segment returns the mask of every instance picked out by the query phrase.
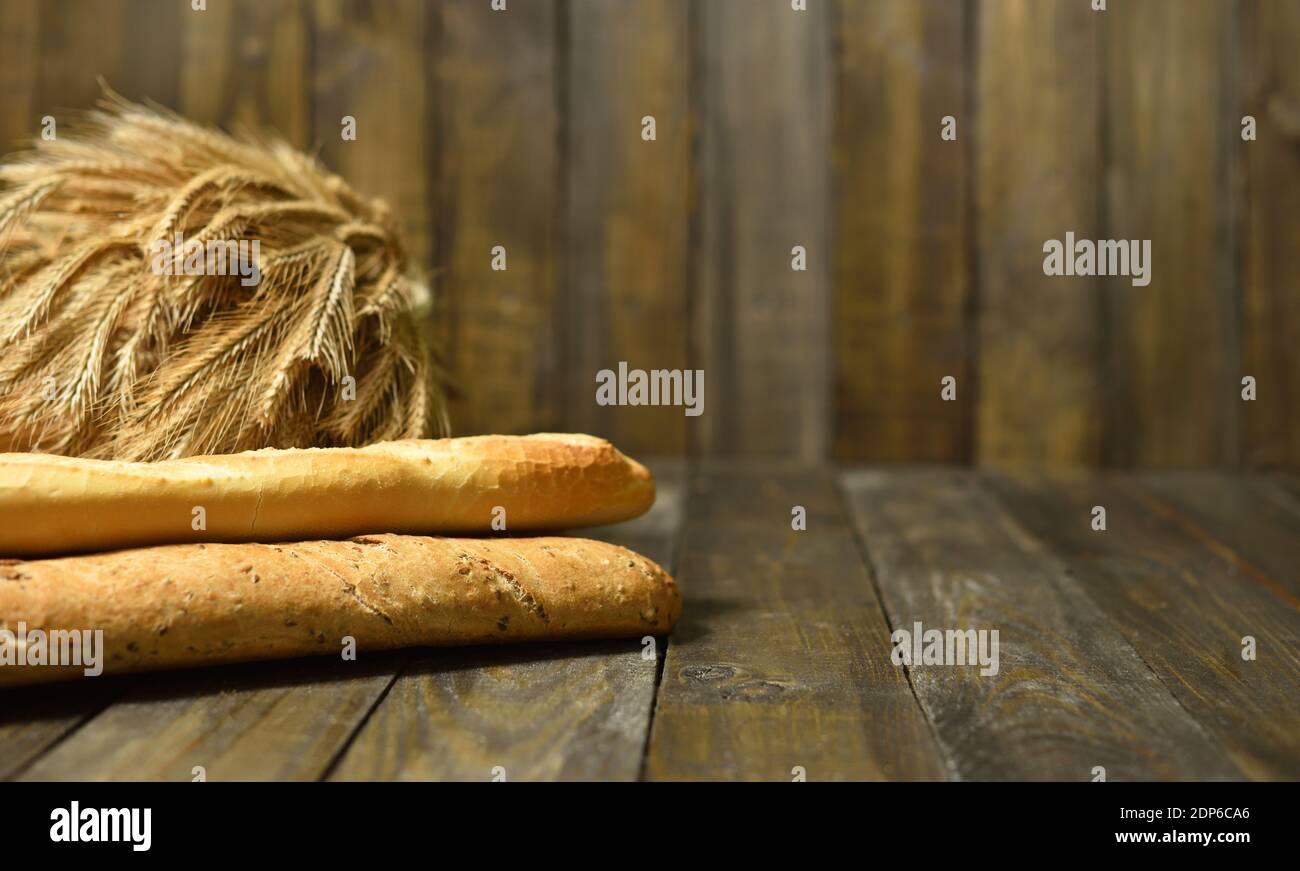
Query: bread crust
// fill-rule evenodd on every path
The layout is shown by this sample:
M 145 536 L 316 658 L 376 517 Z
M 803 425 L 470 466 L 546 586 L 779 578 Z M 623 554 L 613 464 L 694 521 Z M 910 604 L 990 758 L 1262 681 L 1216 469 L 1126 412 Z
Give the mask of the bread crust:
M 312 541 L 289 544 L 186 544 L 32 561 L 0 560 L 0 627 L 18 634 L 20 621 L 31 630 L 103 630 L 103 674 L 321 654 L 339 656 L 349 635 L 360 652 L 392 648 L 667 634 L 681 613 L 681 597 L 671 576 L 648 558 L 607 542 L 567 537 L 476 539 L 377 534 L 340 541 Z M 0 687 L 83 676 L 82 667 L 0 665 Z
M 640 515 L 654 503 L 655 489 L 650 472 L 602 439 L 575 433 L 382 442 L 362 448 L 276 449 L 148 463 L 119 462 L 26 453 L 0 454 L 0 556 L 38 556 L 178 542 L 298 541 L 352 536 L 377 530 L 409 534 L 479 534 L 493 531 L 493 520 L 504 512 L 505 529 L 514 534 L 619 522 Z M 195 508 L 203 508 L 204 529 L 197 529 Z

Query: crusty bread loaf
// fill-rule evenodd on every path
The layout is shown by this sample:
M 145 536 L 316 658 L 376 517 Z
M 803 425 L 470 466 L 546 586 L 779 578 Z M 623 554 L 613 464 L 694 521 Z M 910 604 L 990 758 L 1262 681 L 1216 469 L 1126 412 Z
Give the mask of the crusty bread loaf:
M 654 482 L 648 471 L 604 440 L 585 435 L 540 434 L 385 442 L 361 448 L 262 450 L 230 455 L 196 457 L 153 463 L 130 463 L 23 453 L 0 454 L 0 556 L 48 555 L 177 542 L 295 541 L 343 537 L 376 531 L 418 534 L 469 534 L 493 531 L 493 520 L 501 517 L 509 533 L 559 529 L 616 522 L 643 514 L 654 502 Z
M 0 560 L 0 628 L 25 636 L 33 630 L 103 630 L 104 674 L 316 654 L 340 656 L 345 636 L 352 636 L 359 651 L 397 647 L 667 634 L 681 612 L 681 599 L 673 579 L 652 561 L 626 549 L 600 541 L 560 537 L 469 539 L 375 534 L 344 541 L 316 541 L 288 544 L 184 544 L 35 561 Z M 0 665 L 0 686 L 81 676 L 83 667 Z

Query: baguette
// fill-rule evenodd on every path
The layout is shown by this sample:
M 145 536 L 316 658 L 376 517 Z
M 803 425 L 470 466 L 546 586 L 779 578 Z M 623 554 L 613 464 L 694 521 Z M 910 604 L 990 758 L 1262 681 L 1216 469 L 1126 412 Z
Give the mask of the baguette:
M 622 547 L 595 540 L 562 537 L 467 539 L 379 534 L 342 541 L 316 541 L 288 544 L 185 544 L 36 561 L 0 561 L 0 640 L 0 687 L 84 675 L 90 647 L 80 663 L 24 665 L 14 651 L 34 631 L 103 630 L 101 665 L 105 674 L 319 654 L 340 656 L 346 635 L 354 638 L 357 650 L 667 634 L 680 614 L 681 599 L 673 579 L 652 561 Z
M 107 461 L 28 453 L 0 454 L 0 556 L 39 556 L 182 542 L 299 541 L 326 538 L 338 539 L 375 531 L 416 534 L 473 534 L 491 532 L 496 518 L 512 533 L 560 529 L 617 522 L 643 514 L 655 500 L 651 473 L 604 440 L 584 435 L 540 434 L 383 442 L 361 448 L 274 449 L 146 463 Z

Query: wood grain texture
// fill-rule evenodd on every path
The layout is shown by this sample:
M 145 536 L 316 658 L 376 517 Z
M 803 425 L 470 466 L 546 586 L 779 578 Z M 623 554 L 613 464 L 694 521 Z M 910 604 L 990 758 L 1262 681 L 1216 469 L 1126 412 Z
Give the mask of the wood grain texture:
M 1291 496 L 1291 503 L 1296 510 L 1300 512 L 1300 476 L 1284 474 L 1273 474 L 1266 476 L 1268 481 Z
M 910 664 L 909 677 L 942 746 L 961 780 L 1092 780 L 1094 766 L 1104 766 L 1107 780 L 1217 779 L 1241 776 L 1223 757 L 1221 748 L 1187 715 L 1124 638 L 1067 573 L 1065 566 L 1013 521 L 981 485 L 973 471 L 850 472 L 843 480 L 869 554 L 892 628 L 913 632 L 918 621 L 925 630 L 996 630 L 999 634 L 999 671 L 985 676 L 978 666 Z
M 434 272 L 433 254 L 435 211 L 432 171 L 434 166 L 432 116 L 436 107 L 429 46 L 434 37 L 435 8 L 423 0 L 388 0 L 382 3 L 361 3 L 354 0 L 323 0 L 312 7 L 314 141 L 319 143 L 322 160 L 368 196 L 383 198 L 396 218 L 406 250 L 429 278 Z M 356 119 L 356 140 L 342 140 L 342 121 L 345 115 Z
M 1294 779 L 1300 775 L 1300 698 L 1295 691 L 1300 674 L 1300 600 L 1286 586 L 1243 558 L 1231 558 L 1192 534 L 1168 506 L 1124 479 L 1071 477 L 1051 480 L 999 477 L 993 483 L 1016 520 L 1048 544 L 1064 560 L 1080 586 L 1121 632 L 1176 699 L 1224 749 L 1227 758 L 1250 779 Z M 1090 527 L 1092 506 L 1107 508 L 1107 530 L 1095 533 Z M 1242 660 L 1243 636 L 1256 638 L 1258 660 Z
M 563 263 L 566 313 L 567 422 L 571 428 L 605 436 L 629 452 L 684 453 L 688 426 L 696 423 L 678 407 L 601 407 L 594 402 L 596 372 L 626 361 L 631 369 L 690 369 L 688 320 L 690 192 L 693 129 L 690 54 L 690 15 L 687 0 L 653 0 L 632 4 L 612 4 L 603 0 L 577 0 L 567 6 L 568 56 L 565 105 L 565 247 Z M 642 118 L 655 118 L 655 141 L 642 139 Z
M 191 119 L 229 129 L 272 129 L 298 148 L 312 148 L 311 49 L 311 27 L 305 0 L 231 0 L 209 3 L 205 12 L 189 10 L 185 17 L 180 109 Z
M 1229 173 L 1234 138 L 1240 143 L 1239 128 L 1230 111 L 1232 77 L 1231 48 L 1233 6 L 1216 0 L 1151 0 L 1118 6 L 1105 14 L 1107 171 L 1106 239 L 1151 241 L 1150 285 L 1138 288 L 1127 275 L 1105 279 L 1107 337 L 1105 458 L 1109 466 L 1219 466 L 1236 464 L 1237 342 Z
M 28 687 L 9 691 L 0 696 L 0 769 L 0 780 L 11 780 L 67 736 L 75 731 L 125 692 L 137 679 L 132 677 L 84 681 L 52 693 L 48 687 Z
M 102 76 L 111 83 L 121 70 L 124 59 L 123 35 L 126 27 L 127 4 L 119 0 L 56 0 L 56 3 L 40 3 L 37 60 L 37 109 L 39 115 L 52 114 L 61 127 L 71 121 L 71 114 L 91 107 L 102 93 L 97 78 Z M 40 118 L 31 129 L 36 132 Z
M 1295 361 L 1300 342 L 1300 221 L 1300 199 L 1300 65 L 1296 61 L 1296 46 L 1300 41 L 1300 6 L 1287 0 L 1258 0 L 1239 5 L 1240 114 L 1253 114 L 1258 126 L 1257 142 L 1234 141 L 1245 191 L 1241 215 L 1241 255 L 1242 365 L 1236 381 L 1247 374 L 1257 379 L 1258 399 L 1239 405 L 1245 463 L 1253 467 L 1300 469 L 1300 370 Z
M 133 100 L 149 100 L 171 108 L 180 108 L 182 101 L 182 81 L 186 48 L 186 27 L 189 15 L 195 14 L 190 3 L 158 3 L 153 0 L 114 0 L 124 3 L 124 31 L 122 37 L 122 62 L 118 71 L 108 82 L 113 89 Z
M 21 774 L 23 780 L 135 780 L 192 781 L 195 766 L 204 767 L 206 780 L 311 780 L 320 777 L 390 683 L 405 653 L 361 654 L 356 661 L 299 660 L 177 672 L 140 679 L 134 689 L 87 722 Z
M 754 3 L 747 0 L 713 0 L 698 5 L 697 35 L 701 81 L 700 212 L 695 265 L 693 322 L 697 367 L 705 369 L 706 411 L 699 421 L 698 452 L 709 454 L 781 454 L 812 461 L 825 455 L 828 407 L 827 312 L 831 253 L 827 223 L 831 88 L 828 15 L 824 4 L 810 4 L 807 12 L 793 11 L 788 3 Z M 801 244 L 807 251 L 807 271 L 792 271 L 792 248 Z
M 0 4 L 0 93 L 4 93 L 4 100 L 0 104 L 0 155 L 6 155 L 17 150 L 39 130 L 39 117 L 35 111 L 37 96 L 37 54 L 39 47 L 34 35 L 38 33 L 39 0 L 15 0 L 15 2 Z
M 1104 15 L 1072 0 L 1005 0 L 978 5 L 977 163 L 979 400 L 976 440 L 976 459 L 989 464 L 1097 464 L 1101 454 L 1100 281 L 1093 277 L 1047 277 L 1043 273 L 1044 242 L 1073 231 L 1077 238 L 1100 239 L 1101 211 L 1099 192 L 1101 172 L 1099 32 Z
M 1078 0 L 843 0 L 794 11 L 787 2 L 532 0 L 502 14 L 471 0 L 434 4 L 410 0 L 219 0 L 203 11 L 156 0 L 8 0 L 0 14 L 0 151 L 37 132 L 44 113 L 65 121 L 99 97 L 99 76 L 130 99 L 151 98 L 202 121 L 229 127 L 269 125 L 392 206 L 414 259 L 435 279 L 435 328 L 463 392 L 452 410 L 456 432 L 589 430 L 636 451 L 851 459 L 1066 465 L 1300 467 L 1300 387 L 1292 352 L 1300 343 L 1300 218 L 1300 77 L 1292 60 L 1300 19 L 1292 0 L 1149 0 L 1096 13 Z M 1042 242 L 1065 235 L 1152 238 L 1154 283 L 1042 276 Z M 706 415 L 686 419 L 676 407 L 596 407 L 594 373 L 621 360 L 639 368 L 704 368 Z M 337 135 L 343 113 L 359 118 L 359 140 L 344 144 Z M 1259 141 L 1240 141 L 1239 117 L 1250 112 L 1259 122 Z M 791 247 L 808 248 L 809 272 L 790 272 Z M 958 142 L 939 140 L 939 118 L 958 118 Z M 958 377 L 958 401 L 941 402 L 938 380 Z M 1241 376 L 1257 378 L 1259 399 L 1240 401 Z M 656 116 L 658 141 L 641 141 L 640 118 Z M 510 269 L 491 271 L 490 250 L 505 245 Z
M 788 779 L 802 765 L 810 779 L 911 778 L 1090 779 L 1092 765 L 1105 765 L 1108 778 L 1295 778 L 1300 772 L 1299 611 L 1293 553 L 1300 513 L 1300 482 L 1284 476 L 1253 478 L 1180 473 L 1104 479 L 983 476 L 966 470 L 896 470 L 847 473 L 845 486 L 862 532 L 859 546 L 829 470 L 773 464 L 711 462 L 700 469 L 685 499 L 681 463 L 652 463 L 662 494 L 654 512 L 630 524 L 593 531 L 677 568 L 687 608 L 668 649 L 653 730 L 647 745 L 656 669 L 636 641 L 375 654 L 352 663 L 315 659 L 223 667 L 5 691 L 0 719 L 0 779 L 189 780 L 200 764 L 210 779 L 489 779 L 499 764 L 508 780 L 554 779 Z M 984 679 L 954 668 L 892 666 L 889 629 L 918 619 L 927 627 L 1000 629 L 1000 673 Z M 1090 506 L 1109 508 L 1107 532 L 1089 531 Z M 808 509 L 808 531 L 791 531 L 789 510 L 796 503 Z M 1240 636 L 1257 638 L 1259 661 L 1240 660 Z M 680 562 L 673 554 L 683 507 L 686 511 Z
M 655 689 L 657 662 L 665 640 L 657 639 L 654 656 L 646 660 L 641 638 L 609 641 L 430 651 L 417 653 L 343 755 L 330 777 L 342 780 L 492 780 L 498 767 L 507 781 L 554 780 L 635 780 L 639 774 Z M 680 518 L 681 465 L 651 463 L 661 493 L 654 510 L 633 522 L 584 532 L 637 550 L 670 570 Z
M 824 469 L 718 464 L 705 465 L 692 475 L 677 576 L 686 600 L 683 615 L 672 636 L 660 685 L 645 776 L 657 780 L 712 779 L 790 781 L 799 765 L 810 780 L 890 780 L 943 779 L 947 772 L 902 671 L 889 664 L 889 632 L 831 474 Z M 793 506 L 807 511 L 807 530 L 792 530 Z
M 968 255 L 970 154 L 975 135 L 966 40 L 969 6 L 944 0 L 847 0 L 836 7 L 837 56 L 834 150 L 834 455 L 840 460 L 967 462 L 976 395 L 967 332 L 971 261 Z M 945 376 L 957 378 L 959 401 L 944 402 L 939 393 Z M 957 141 L 941 140 L 941 120 L 950 114 L 957 122 Z
M 493 12 L 489 4 L 457 2 L 437 6 L 436 66 L 438 153 L 436 171 L 438 198 L 436 261 L 444 271 L 441 317 L 453 372 L 464 392 L 451 406 L 453 432 L 460 435 L 484 432 L 515 434 L 560 428 L 560 321 L 555 271 L 560 184 L 555 3 L 549 0 L 513 4 L 506 13 Z M 491 269 L 494 246 L 506 248 L 506 271 Z
M 182 4 L 159 4 L 143 0 L 14 0 L 0 9 L 0 91 L 5 95 L 0 111 L 0 155 L 24 147 L 41 132 L 43 116 L 50 115 L 56 120 L 56 134 L 68 132 L 77 114 L 93 107 L 102 94 L 100 80 L 129 99 L 153 99 L 173 107 L 178 103 L 180 73 Z
M 1161 507 L 1164 514 L 1188 535 L 1233 564 L 1245 567 L 1256 566 L 1295 596 L 1300 597 L 1300 503 L 1283 487 L 1268 479 L 1198 471 L 1142 475 L 1138 480 L 1148 495 L 1165 503 Z

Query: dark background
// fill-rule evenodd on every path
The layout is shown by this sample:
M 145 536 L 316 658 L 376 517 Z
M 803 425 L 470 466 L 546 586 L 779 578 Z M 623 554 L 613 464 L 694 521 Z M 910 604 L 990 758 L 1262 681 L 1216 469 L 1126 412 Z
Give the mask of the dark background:
M 46 113 L 64 122 L 98 97 L 97 75 L 129 98 L 151 98 L 205 123 L 272 127 L 399 211 L 415 255 L 437 274 L 437 326 L 465 395 L 451 410 L 456 433 L 582 430 L 609 436 L 631 453 L 760 454 L 807 460 L 1116 466 L 1300 467 L 1300 15 L 1296 0 L 1112 0 L 1101 14 L 1086 0 L 809 0 L 804 13 L 782 0 L 515 0 L 495 14 L 486 0 L 212 1 L 199 13 L 185 0 L 0 0 L 0 139 L 7 150 L 36 134 Z M 596 407 L 595 373 L 624 359 L 638 367 L 705 369 L 705 415 L 687 419 L 679 409 Z M 1151 238 L 1154 280 L 1142 289 L 1123 278 L 1044 278 L 1041 244 L 1072 229 L 1080 238 Z M 791 246 L 808 248 L 808 272 L 789 270 Z M 357 117 L 358 141 L 339 141 L 341 116 Z M 1240 140 L 1240 117 L 1257 117 L 1258 142 Z M 958 402 L 939 401 L 943 376 L 958 378 Z M 490 249 L 507 246 L 509 271 L 489 269 Z M 958 118 L 958 141 L 939 140 L 942 116 Z M 1239 399 L 1242 375 L 1258 379 L 1258 401 Z M 641 141 L 642 116 L 656 116 L 658 141 Z

